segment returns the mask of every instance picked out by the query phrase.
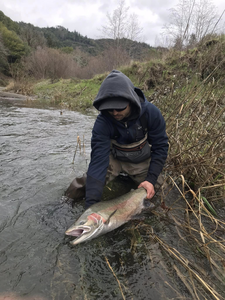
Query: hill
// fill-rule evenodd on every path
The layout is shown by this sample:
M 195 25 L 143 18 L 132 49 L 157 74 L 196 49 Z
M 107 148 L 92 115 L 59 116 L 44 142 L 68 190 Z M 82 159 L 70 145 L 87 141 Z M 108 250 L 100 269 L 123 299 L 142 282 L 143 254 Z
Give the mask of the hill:
M 4 15 L 4 13 L 0 10 L 0 21 L 9 31 L 13 31 L 30 49 L 35 49 L 39 46 L 43 47 L 44 46 L 51 48 L 55 48 L 59 49 L 61 48 L 70 47 L 75 50 L 78 49 L 93 56 L 99 55 L 110 46 L 114 43 L 112 39 L 91 39 L 86 36 L 81 35 L 80 33 L 75 30 L 72 32 L 65 28 L 61 26 L 40 28 L 29 23 L 20 22 L 16 22 L 12 20 L 8 17 Z M 144 53 L 152 47 L 145 43 L 141 43 L 125 39 L 121 40 L 121 46 L 128 50 L 129 50 L 129 55 L 134 59 L 139 59 L 143 52 Z
M 21 29 L 21 34 L 24 40 L 32 47 L 33 45 L 27 37 L 28 36 L 32 35 L 34 41 L 36 36 L 40 41 L 40 37 L 42 37 L 42 46 L 44 43 L 47 47 L 54 48 L 58 48 L 71 47 L 74 49 L 78 49 L 91 55 L 95 56 L 100 54 L 115 42 L 111 39 L 91 39 L 86 36 L 82 36 L 79 32 L 75 31 L 72 32 L 62 26 L 52 27 L 39 28 L 27 23 L 19 22 L 18 24 Z M 135 59 L 139 58 L 141 52 L 151 49 L 152 47 L 145 43 L 141 43 L 125 39 L 121 39 L 121 45 L 127 49 L 130 49 L 130 55 Z

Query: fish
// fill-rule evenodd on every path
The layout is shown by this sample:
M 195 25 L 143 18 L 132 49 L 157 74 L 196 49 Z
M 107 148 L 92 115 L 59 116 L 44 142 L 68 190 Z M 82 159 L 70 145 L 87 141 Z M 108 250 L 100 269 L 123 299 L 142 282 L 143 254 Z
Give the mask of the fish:
M 135 216 L 141 213 L 144 208 L 148 208 L 150 210 L 156 208 L 156 204 L 146 198 L 147 193 L 145 189 L 142 187 L 135 190 L 129 192 L 123 195 L 111 200 L 103 201 L 96 203 L 91 206 L 77 219 L 73 225 L 66 230 L 65 234 L 67 235 L 77 237 L 70 244 L 75 245 L 88 241 L 113 230 L 119 227 L 124 224 L 130 220 Z

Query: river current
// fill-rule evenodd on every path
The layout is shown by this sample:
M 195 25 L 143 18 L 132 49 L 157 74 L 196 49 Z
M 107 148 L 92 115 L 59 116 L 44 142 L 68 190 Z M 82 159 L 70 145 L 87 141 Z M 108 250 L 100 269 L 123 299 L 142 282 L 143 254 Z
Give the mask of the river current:
M 90 143 L 92 127 L 97 113 L 93 111 L 83 114 L 72 111 L 64 111 L 61 115 L 59 110 L 51 108 L 46 109 L 33 107 L 27 102 L 1 99 L 0 104 L 1 115 L 0 120 L 0 226 L 0 299 L 35 299 L 56 300 L 83 299 L 87 300 L 102 299 L 192 299 L 190 292 L 177 275 L 172 267 L 174 263 L 160 248 L 157 242 L 149 238 L 145 229 L 146 223 L 140 228 L 140 220 L 135 220 L 110 233 L 86 243 L 81 244 L 74 247 L 69 244 L 70 238 L 65 236 L 65 231 L 80 215 L 84 210 L 84 201 L 77 202 L 73 207 L 67 203 L 63 203 L 63 196 L 66 189 L 75 176 L 80 176 L 87 170 L 90 154 Z M 169 242 L 175 241 L 175 227 L 153 215 L 148 217 L 148 222 L 163 238 L 170 234 Z M 72 163 L 79 135 L 81 142 L 81 149 L 77 148 L 74 163 Z M 204 299 L 211 299 L 203 290 Z M 188 254 L 189 248 L 183 247 L 183 252 Z M 117 187 L 124 186 L 124 182 L 118 182 Z

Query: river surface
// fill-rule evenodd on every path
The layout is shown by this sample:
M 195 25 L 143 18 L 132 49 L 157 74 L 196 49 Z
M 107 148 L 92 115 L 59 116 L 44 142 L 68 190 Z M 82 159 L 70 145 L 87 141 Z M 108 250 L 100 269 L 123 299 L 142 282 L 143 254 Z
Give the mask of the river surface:
M 87 300 L 102 299 L 194 299 L 193 294 L 175 270 L 175 261 L 164 252 L 157 241 L 152 239 L 146 228 L 148 224 L 153 227 L 155 232 L 169 243 L 175 245 L 195 263 L 202 259 L 202 265 L 208 271 L 207 261 L 200 256 L 191 255 L 191 245 L 182 241 L 177 233 L 174 225 L 154 215 L 145 216 L 145 223 L 142 219 L 131 221 L 112 232 L 86 243 L 81 244 L 74 247 L 69 244 L 70 238 L 65 236 L 65 231 L 80 215 L 84 210 L 84 200 L 80 201 L 73 206 L 62 201 L 66 189 L 75 176 L 80 176 L 86 171 L 89 160 L 91 131 L 97 112 L 91 111 L 86 114 L 70 111 L 64 111 L 61 115 L 59 110 L 51 108 L 46 109 L 34 107 L 25 101 L 2 98 L 0 102 L 0 183 L 0 299 L 6 295 L 11 295 L 11 299 L 38 299 L 55 300 L 83 299 Z M 125 185 L 129 189 L 129 183 L 124 178 L 115 183 L 118 190 L 123 190 Z M 80 136 L 82 147 L 76 153 L 74 164 L 72 163 L 77 143 L 77 136 Z M 200 299 L 213 299 L 201 286 Z M 220 285 L 215 285 L 220 293 L 224 293 Z M 188 276 L 188 272 L 182 269 L 184 276 Z

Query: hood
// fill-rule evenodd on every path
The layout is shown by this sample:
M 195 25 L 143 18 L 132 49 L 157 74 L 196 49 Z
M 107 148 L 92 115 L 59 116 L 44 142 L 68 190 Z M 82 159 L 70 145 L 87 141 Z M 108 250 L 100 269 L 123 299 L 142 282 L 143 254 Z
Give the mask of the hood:
M 133 84 L 129 78 L 121 72 L 116 70 L 113 70 L 105 79 L 101 85 L 101 86 L 97 95 L 93 103 L 93 106 L 97 109 L 99 109 L 100 104 L 101 104 L 108 99 L 117 97 L 121 97 L 126 99 L 130 101 L 131 105 L 136 108 L 135 109 L 137 114 L 140 115 L 141 109 L 141 105 L 139 97 L 135 91 L 135 88 Z

